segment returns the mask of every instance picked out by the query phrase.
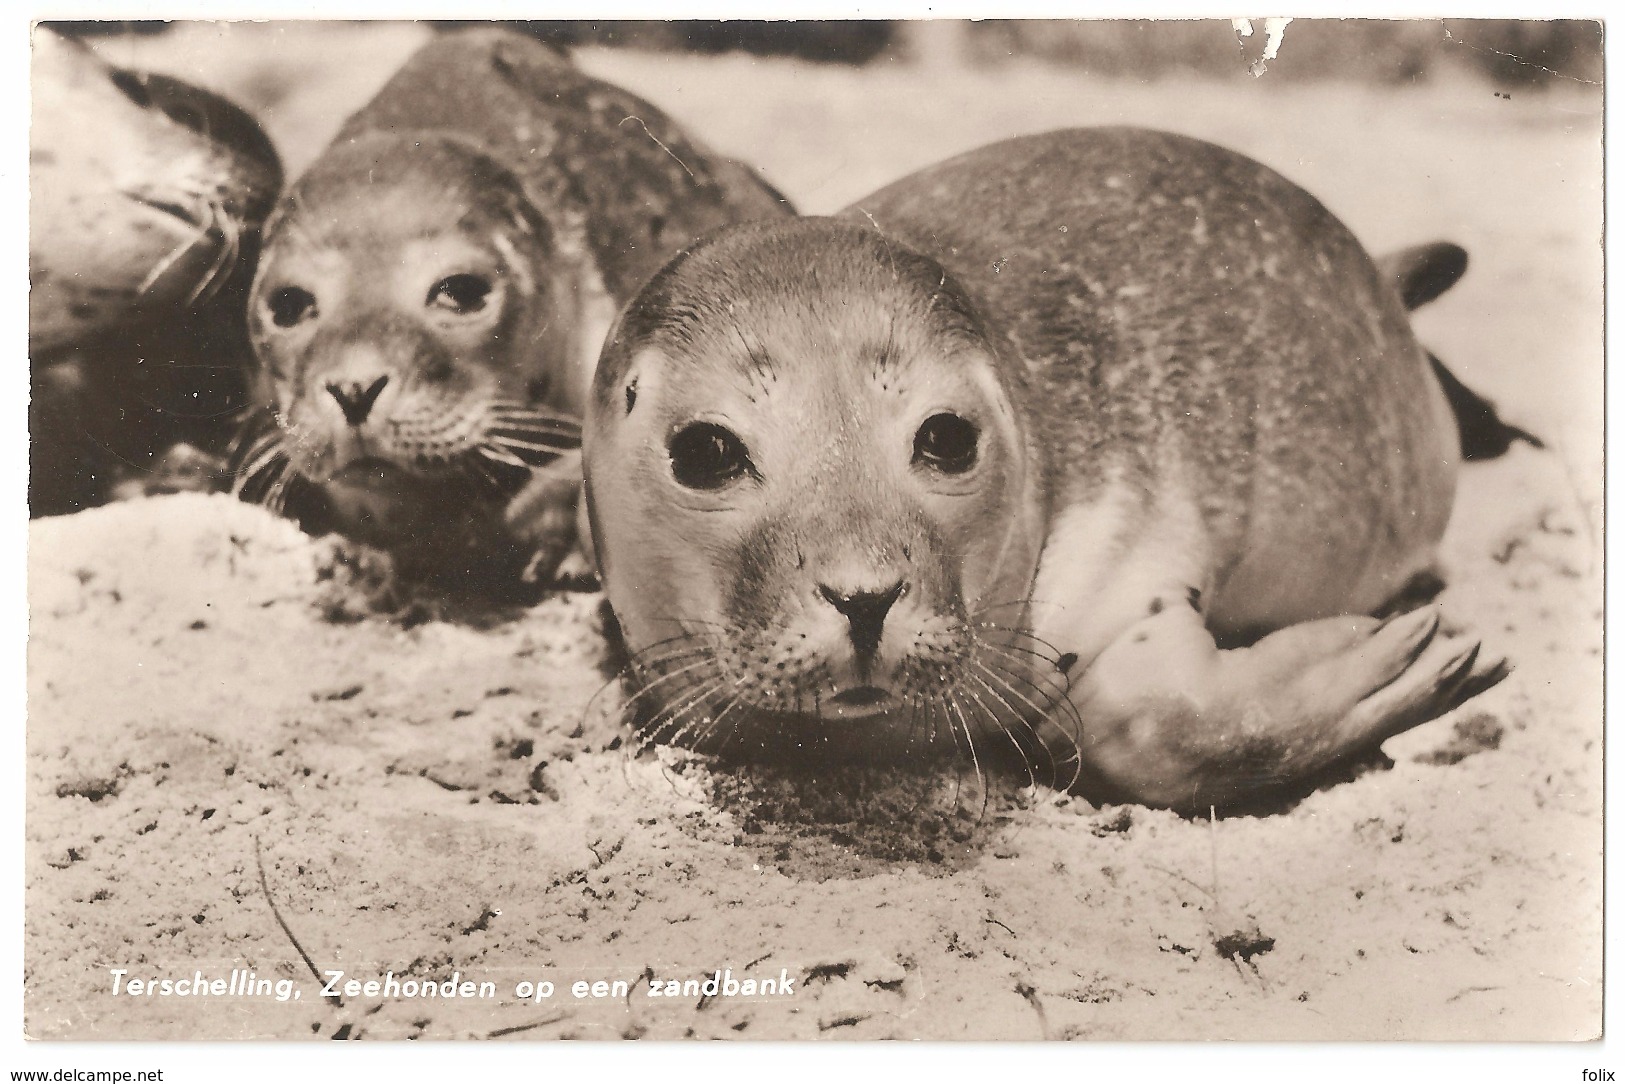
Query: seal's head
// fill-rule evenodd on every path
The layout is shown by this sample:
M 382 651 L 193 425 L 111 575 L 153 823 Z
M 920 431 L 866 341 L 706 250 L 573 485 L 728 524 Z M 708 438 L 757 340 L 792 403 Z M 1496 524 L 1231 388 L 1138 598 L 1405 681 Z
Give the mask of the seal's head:
M 597 369 L 585 436 L 588 497 L 601 569 L 654 737 L 709 748 L 825 742 L 865 751 L 899 743 L 982 746 L 987 734 L 1046 706 L 1059 693 L 1030 680 L 1023 603 L 1037 558 L 1043 502 L 1040 464 L 1019 408 L 1021 381 L 963 291 L 939 265 L 871 231 L 827 219 L 746 226 L 702 243 L 668 264 L 624 310 Z
M 110 334 L 127 334 L 132 323 L 168 320 L 214 296 L 253 255 L 256 235 L 282 183 L 281 165 L 267 136 L 244 110 L 219 96 L 171 77 L 111 67 L 85 45 L 39 26 L 33 34 L 33 120 L 30 130 L 30 346 L 35 359 Z
M 382 486 L 386 502 L 420 484 L 457 487 L 509 482 L 575 446 L 586 377 L 574 375 L 575 264 L 563 250 L 560 227 L 542 214 L 519 179 L 500 163 L 452 135 L 368 133 L 334 146 L 296 183 L 268 224 L 266 247 L 250 297 L 249 325 L 262 370 L 260 399 L 271 406 L 274 423 L 246 453 L 240 473 L 243 484 L 269 493 L 291 478 L 317 484 L 341 505 L 347 489 L 356 493 L 356 513 L 372 516 Z

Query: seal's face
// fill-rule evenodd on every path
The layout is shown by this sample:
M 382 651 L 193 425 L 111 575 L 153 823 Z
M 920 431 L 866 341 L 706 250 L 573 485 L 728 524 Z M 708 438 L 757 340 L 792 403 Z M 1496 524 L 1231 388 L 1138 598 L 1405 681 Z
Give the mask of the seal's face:
M 291 192 L 269 225 L 267 246 L 250 299 L 249 322 L 262 370 L 262 396 L 273 407 L 276 426 L 243 468 L 246 480 L 282 461 L 304 480 L 339 488 L 387 474 L 405 477 L 464 475 L 472 479 L 549 462 L 576 441 L 576 425 L 566 419 L 583 392 L 568 373 L 569 269 L 554 250 L 554 233 L 530 204 L 516 178 L 496 163 L 454 140 L 370 135 L 331 149 Z
M 87 47 L 41 27 L 33 35 L 33 121 L 30 131 L 30 345 L 36 356 L 126 327 L 138 319 L 161 318 L 214 296 L 238 267 L 281 184 L 281 166 L 265 134 L 243 110 L 216 95 L 169 77 L 112 68 Z
M 1035 550 L 1036 471 L 990 344 L 964 297 L 936 265 L 853 227 L 805 221 L 732 233 L 674 262 L 627 309 L 600 366 L 586 436 L 588 491 L 601 568 L 659 738 L 717 747 L 733 736 L 777 732 L 801 741 L 850 720 L 866 733 L 948 746 L 1012 724 L 1053 694 L 1031 683 L 1019 631 Z

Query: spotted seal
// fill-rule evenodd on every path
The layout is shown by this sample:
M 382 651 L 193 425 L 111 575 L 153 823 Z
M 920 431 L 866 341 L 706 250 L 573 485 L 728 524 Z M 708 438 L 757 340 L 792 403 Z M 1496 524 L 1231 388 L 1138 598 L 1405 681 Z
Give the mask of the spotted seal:
M 1406 312 L 1460 273 L 1453 246 L 1424 246 L 1390 262 L 1387 279 L 1346 228 L 1309 194 L 1261 164 L 1209 143 L 1152 131 L 1122 128 L 1057 132 L 1003 142 L 924 170 L 861 201 L 837 218 L 748 225 L 696 245 L 667 265 L 623 311 L 598 367 L 585 435 L 587 494 L 606 592 L 632 660 L 628 670 L 649 736 L 715 751 L 911 755 L 942 747 L 983 764 L 1000 757 L 1095 793 L 1186 810 L 1245 803 L 1288 787 L 1478 694 L 1507 672 L 1472 643 L 1440 635 L 1436 607 L 1372 617 L 1432 565 L 1453 501 L 1462 434 Z
M 616 308 L 679 247 L 726 223 L 790 213 L 787 202 L 749 170 L 706 149 L 650 104 L 580 72 L 559 51 L 512 31 L 484 28 L 444 33 L 416 53 L 292 186 L 268 224 L 266 248 L 250 297 L 249 321 L 262 371 L 263 422 L 240 456 L 241 493 L 281 507 L 304 500 L 307 517 L 423 565 L 465 568 L 502 555 L 530 557 L 530 574 L 545 579 L 576 541 L 580 416 L 593 363 Z

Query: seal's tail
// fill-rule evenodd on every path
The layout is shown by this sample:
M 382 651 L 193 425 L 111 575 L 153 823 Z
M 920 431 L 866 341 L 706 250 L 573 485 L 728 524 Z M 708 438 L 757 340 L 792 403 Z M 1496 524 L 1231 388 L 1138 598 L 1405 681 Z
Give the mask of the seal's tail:
M 1544 442 L 1533 434 L 1501 420 L 1493 403 L 1468 388 L 1430 352 L 1429 360 L 1457 420 L 1463 458 L 1470 460 L 1494 458 L 1506 453 L 1514 441 L 1521 440 L 1536 448 L 1544 448 Z M 1377 260 L 1379 271 L 1393 285 L 1408 310 L 1414 310 L 1434 300 L 1457 282 L 1465 272 L 1469 260 L 1465 249 L 1448 242 L 1434 242 L 1405 249 Z

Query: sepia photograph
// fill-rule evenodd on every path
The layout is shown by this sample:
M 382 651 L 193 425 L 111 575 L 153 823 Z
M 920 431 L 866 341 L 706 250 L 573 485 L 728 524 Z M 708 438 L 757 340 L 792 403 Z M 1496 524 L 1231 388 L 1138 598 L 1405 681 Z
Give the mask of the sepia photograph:
M 901 1040 L 1590 1043 L 1603 1037 L 1603 23 L 1593 20 L 1265 18 L 1171 20 L 38 21 L 29 26 L 26 752 L 20 1033 L 65 1066 L 82 1040 Z

